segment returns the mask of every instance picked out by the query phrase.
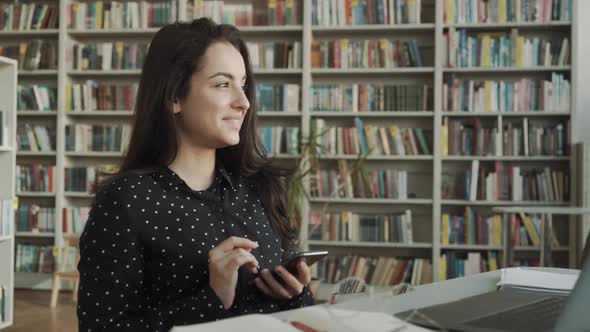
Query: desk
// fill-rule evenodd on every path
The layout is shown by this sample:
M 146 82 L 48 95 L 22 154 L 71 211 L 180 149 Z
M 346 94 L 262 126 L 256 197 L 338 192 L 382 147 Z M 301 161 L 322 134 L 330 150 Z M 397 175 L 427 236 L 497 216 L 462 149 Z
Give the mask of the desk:
M 501 271 L 498 270 L 419 286 L 417 286 L 412 292 L 399 295 L 393 297 L 391 292 L 381 292 L 368 296 L 347 300 L 341 296 L 342 302 L 332 305 L 333 307 L 338 308 L 374 312 L 381 312 L 393 314 L 417 308 L 421 308 L 433 305 L 441 304 L 493 291 L 501 277 Z M 555 268 L 526 268 L 529 269 L 568 274 L 577 274 L 580 270 L 575 270 Z M 274 316 L 286 321 L 292 311 L 301 309 L 295 309 L 293 310 L 285 311 L 272 314 Z M 329 304 L 321 304 L 326 306 Z
M 516 214 L 523 213 L 547 215 L 547 219 L 541 217 L 541 235 L 540 266 L 552 266 L 551 243 L 552 215 L 579 215 L 590 214 L 590 208 L 576 207 L 522 207 L 514 206 L 512 207 L 496 207 L 492 208 L 493 212 L 508 214 Z M 504 220 L 504 266 L 507 267 L 513 266 L 514 250 L 512 240 L 512 228 L 506 215 Z M 570 255 L 572 255 L 573 248 L 570 241 Z

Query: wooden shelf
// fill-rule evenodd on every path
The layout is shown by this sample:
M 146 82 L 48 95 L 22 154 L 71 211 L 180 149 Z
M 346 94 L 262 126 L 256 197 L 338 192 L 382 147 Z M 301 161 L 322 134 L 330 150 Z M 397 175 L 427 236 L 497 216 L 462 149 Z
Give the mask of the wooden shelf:
M 54 111 L 17 111 L 17 116 L 22 117 L 53 117 L 57 116 L 57 111 L 53 110 Z
M 425 31 L 427 32 L 435 29 L 435 23 L 424 23 L 422 24 L 395 24 L 391 25 L 383 24 L 349 25 L 334 25 L 330 26 L 312 25 L 311 28 L 312 33 L 340 33 L 363 32 L 369 32 L 373 33 L 384 32 L 409 31 Z
M 421 249 L 428 249 L 432 248 L 432 244 L 428 243 L 402 243 L 380 242 L 364 242 L 342 241 L 334 241 L 312 240 L 308 240 L 307 243 L 311 246 L 319 246 L 342 247 L 367 247 L 382 248 Z
M 134 112 L 130 111 L 104 111 L 100 110 L 102 111 L 75 111 L 65 112 L 66 115 L 73 117 L 132 117 Z
M 441 245 L 441 249 L 446 250 L 503 250 L 503 246 L 491 245 L 474 245 L 454 244 L 450 244 L 448 245 Z
M 96 70 L 70 70 L 66 73 L 71 76 L 103 76 L 107 77 L 114 76 L 129 76 L 133 77 L 137 76 L 137 77 L 141 75 L 141 69 L 133 69 L 111 70 Z
M 268 118 L 281 117 L 281 118 L 285 117 L 289 117 L 298 118 L 302 116 L 302 112 L 293 112 L 273 111 L 259 111 L 255 114 L 260 118 Z
M 118 158 L 123 156 L 123 152 L 66 152 L 65 155 L 67 157 L 83 157 L 102 158 Z
M 542 206 L 546 205 L 553 206 L 566 206 L 570 204 L 567 202 L 562 202 L 540 201 L 476 201 L 458 200 L 454 200 L 442 199 L 442 205 L 448 205 L 471 206 L 526 206 L 528 205 L 533 206 Z
M 40 157 L 54 157 L 58 154 L 54 151 L 18 151 L 17 154 L 17 156 Z
M 333 117 L 337 118 L 342 117 L 344 118 L 349 117 L 378 118 L 400 118 L 417 117 L 415 118 L 423 117 L 430 118 L 434 116 L 434 112 L 430 111 L 381 111 L 359 112 L 326 111 L 313 111 L 309 113 L 311 117 L 318 117 L 329 118 Z
M 563 71 L 567 71 L 571 70 L 571 66 L 534 66 L 530 67 L 482 67 L 460 68 L 444 68 L 442 72 L 449 73 L 495 73 L 493 72 L 502 73 L 508 73 L 513 72 L 517 73 L 522 72 L 542 72 Z
M 571 27 L 572 23 L 569 21 L 552 21 L 550 22 L 541 23 L 535 22 L 521 22 L 519 23 L 515 22 L 499 23 L 477 23 L 455 24 L 444 24 L 442 28 L 447 28 L 452 27 L 458 29 L 475 29 L 479 30 L 492 29 L 510 29 L 514 28 L 525 29 L 547 29 L 561 27 Z
M 74 198 L 94 198 L 95 195 L 90 193 L 84 192 L 76 192 L 66 191 L 64 194 L 65 197 Z
M 51 232 L 52 233 L 46 232 L 16 232 L 15 236 L 18 237 L 40 238 L 53 238 L 55 237 L 55 233 Z
M 37 76 L 40 77 L 53 76 L 57 76 L 58 74 L 58 70 L 44 69 L 40 69 L 38 70 L 19 70 L 18 72 L 18 76 L 29 77 L 33 77 Z
M 0 236 L 0 242 L 7 241 L 13 239 L 13 237 L 11 236 Z
M 20 38 L 29 37 L 36 37 L 40 36 L 47 37 L 53 36 L 57 37 L 60 30 L 56 29 L 42 29 L 34 30 L 30 30 L 8 31 L 0 31 L 0 37 L 22 37 Z
M 16 196 L 23 197 L 55 197 L 55 193 L 51 192 L 18 192 L 14 195 Z
M 136 29 L 106 29 L 98 30 L 76 29 L 68 29 L 67 32 L 70 36 L 75 37 L 117 37 L 117 38 L 129 36 L 130 37 L 144 37 L 149 38 L 153 37 L 160 28 L 140 28 Z
M 404 156 L 390 155 L 368 155 L 364 158 L 367 160 L 384 161 L 390 161 L 394 160 L 399 161 L 424 161 L 433 160 L 433 155 L 408 155 Z M 325 156 L 321 156 L 317 159 L 324 160 L 357 160 L 359 157 L 356 155 L 327 155 Z
M 432 199 L 396 199 L 374 198 L 313 198 L 309 200 L 312 203 L 319 204 L 323 203 L 342 204 L 364 204 L 368 205 L 385 204 L 396 204 L 419 205 L 428 205 L 432 204 Z
M 418 68 L 414 67 L 400 67 L 396 68 L 330 68 L 311 68 L 311 75 L 335 75 L 358 74 L 423 74 L 434 73 L 434 67 L 422 67 Z
M 493 156 L 446 156 L 441 158 L 444 161 L 471 161 L 475 160 L 486 161 L 505 161 L 528 162 L 551 161 L 570 161 L 571 158 L 568 156 L 501 156 L 497 157 Z
M 506 117 L 549 117 L 553 116 L 566 117 L 571 115 L 571 112 L 553 111 L 523 111 L 519 112 L 442 112 L 443 117 L 495 117 L 499 116 Z

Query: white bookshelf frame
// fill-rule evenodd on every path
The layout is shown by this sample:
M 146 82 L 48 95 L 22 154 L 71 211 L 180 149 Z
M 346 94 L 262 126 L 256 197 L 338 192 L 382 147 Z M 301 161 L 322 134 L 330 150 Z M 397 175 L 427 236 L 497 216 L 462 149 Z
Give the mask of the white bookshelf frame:
M 284 35 L 302 41 L 302 69 L 264 69 L 254 70 L 258 80 L 283 78 L 300 83 L 302 93 L 301 112 L 286 113 L 278 112 L 260 112 L 259 117 L 261 124 L 268 120 L 276 122 L 286 120 L 300 123 L 302 137 L 308 137 L 312 118 L 351 120 L 355 116 L 373 120 L 432 122 L 432 155 L 404 156 L 369 156 L 366 162 L 391 163 L 401 162 L 432 167 L 432 194 L 430 198 L 398 200 L 375 199 L 331 199 L 317 198 L 303 205 L 303 217 L 314 206 L 337 203 L 339 207 L 346 206 L 355 212 L 359 207 L 367 210 L 377 206 L 390 208 L 397 211 L 402 207 L 432 211 L 432 242 L 425 246 L 414 247 L 401 244 L 350 244 L 350 247 L 373 248 L 376 255 L 394 256 L 398 249 L 429 249 L 434 271 L 433 280 L 438 280 L 439 263 L 441 252 L 447 250 L 479 250 L 483 248 L 495 248 L 490 250 L 502 250 L 492 246 L 472 246 L 456 247 L 442 246 L 440 239 L 440 222 L 443 209 L 449 206 L 476 206 L 482 208 L 490 208 L 497 205 L 542 205 L 546 202 L 516 202 L 447 200 L 441 198 L 441 175 L 446 165 L 474 160 L 495 161 L 569 163 L 571 175 L 571 157 L 476 157 L 442 156 L 440 140 L 442 117 L 475 117 L 500 119 L 504 117 L 557 118 L 574 119 L 574 109 L 567 112 L 487 113 L 442 113 L 442 88 L 445 76 L 454 73 L 463 75 L 494 74 L 498 79 L 506 75 L 528 75 L 533 73 L 555 71 L 569 74 L 572 87 L 576 84 L 576 59 L 570 55 L 573 64 L 566 66 L 499 68 L 446 68 L 442 62 L 444 49 L 443 32 L 450 27 L 465 28 L 480 32 L 489 29 L 508 29 L 512 28 L 547 33 L 552 29 L 568 30 L 571 43 L 571 54 L 575 54 L 574 24 L 577 14 L 574 9 L 572 22 L 484 24 L 444 24 L 443 19 L 444 1 L 435 0 L 435 22 L 418 24 L 343 26 L 324 27 L 311 25 L 311 0 L 301 0 L 303 4 L 302 24 L 293 26 L 241 27 L 245 40 L 253 36 L 258 40 L 262 38 L 272 40 Z M 59 28 L 49 31 L 0 32 L 0 37 L 25 38 L 42 33 L 42 38 L 57 38 L 59 47 L 58 70 L 19 71 L 19 77 L 29 80 L 55 80 L 58 91 L 58 110 L 54 112 L 18 112 L 19 121 L 30 121 L 41 117 L 56 120 L 56 153 L 18 153 L 18 157 L 27 159 L 38 158 L 44 162 L 54 157 L 56 167 L 55 194 L 26 193 L 28 199 L 40 197 L 55 201 L 56 219 L 54 245 L 62 245 L 61 225 L 62 207 L 90 203 L 92 196 L 85 194 L 64 192 L 64 168 L 74 163 L 88 162 L 88 164 L 111 163 L 118 153 L 75 153 L 65 151 L 64 129 L 66 124 L 79 121 L 107 119 L 124 122 L 130 119 L 131 113 L 98 111 L 64 113 L 66 80 L 98 79 L 139 80 L 140 70 L 83 71 L 70 69 L 66 63 L 65 51 L 72 40 L 81 39 L 85 41 L 124 38 L 150 38 L 159 29 L 129 30 L 104 30 L 92 31 L 67 29 L 66 24 L 67 0 L 58 0 L 60 13 Z M 346 112 L 309 112 L 311 101 L 308 92 L 315 78 L 339 80 L 371 77 L 380 82 L 391 79 L 422 80 L 427 79 L 433 83 L 434 110 L 423 112 L 358 113 Z M 327 69 L 311 68 L 311 42 L 314 36 L 321 38 L 341 38 L 353 33 L 384 35 L 395 39 L 397 33 L 407 34 L 413 32 L 431 38 L 434 49 L 434 63 L 432 67 L 416 68 L 354 69 Z M 328 242 L 323 244 L 309 240 L 307 218 L 304 218 L 301 233 L 301 244 L 304 249 L 316 247 L 342 247 L 341 243 Z M 185 20 L 186 4 L 184 0 L 178 0 L 178 20 Z M 323 156 L 322 160 L 354 159 L 354 156 Z M 575 230 L 570 221 L 569 241 L 575 241 Z M 19 287 L 38 287 L 37 276 L 34 283 L 22 283 Z M 276 159 L 291 160 L 295 156 L 277 155 Z M 569 253 L 571 267 L 575 254 L 572 249 Z M 576 9 L 578 0 L 573 0 L 573 4 Z
M 0 84 L 2 87 L 0 90 L 0 110 L 5 111 L 5 126 L 2 130 L 6 132 L 5 138 L 8 140 L 2 144 L 0 151 L 0 168 L 4 174 L 0 177 L 0 199 L 13 201 L 15 197 L 14 189 L 15 185 L 16 153 L 16 115 L 17 67 L 17 61 L 4 57 L 0 57 Z M 4 321 L 0 321 L 0 330 L 13 325 L 14 315 L 14 283 L 15 279 L 14 270 L 15 242 L 14 229 L 14 225 L 11 225 L 12 234 L 0 237 L 0 262 L 2 262 L 0 269 L 0 286 L 5 287 L 5 295 Z

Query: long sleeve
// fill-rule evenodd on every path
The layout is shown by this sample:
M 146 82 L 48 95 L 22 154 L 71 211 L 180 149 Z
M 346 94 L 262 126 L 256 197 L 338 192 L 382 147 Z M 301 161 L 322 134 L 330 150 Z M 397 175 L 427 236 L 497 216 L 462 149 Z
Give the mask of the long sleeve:
M 128 212 L 127 199 L 117 191 L 109 191 L 104 195 L 100 195 L 92 208 L 80 242 L 81 257 L 78 267 L 80 274 L 78 314 L 80 331 L 167 331 L 174 325 L 203 322 L 226 317 L 233 309 L 226 310 L 212 289 L 206 284 L 187 296 L 174 299 L 155 306 L 150 299 L 145 287 L 144 249 Z
M 291 299 L 280 305 L 280 310 L 287 310 L 310 306 L 314 304 L 314 299 L 312 294 L 309 288 L 309 286 L 305 286 L 301 294 Z

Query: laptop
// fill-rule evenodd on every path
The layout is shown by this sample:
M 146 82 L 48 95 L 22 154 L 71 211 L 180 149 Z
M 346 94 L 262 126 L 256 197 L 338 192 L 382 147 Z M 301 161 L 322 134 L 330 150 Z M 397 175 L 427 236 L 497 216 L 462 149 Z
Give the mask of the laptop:
M 584 266 L 572 291 L 567 295 L 557 293 L 533 291 L 507 287 L 493 292 L 482 294 L 457 301 L 418 309 L 418 314 L 413 310 L 395 314 L 402 319 L 408 319 L 411 323 L 431 328 L 455 331 L 492 332 L 503 331 L 516 331 L 520 332 L 533 331 L 545 331 L 590 332 L 590 312 L 587 308 L 590 304 L 590 257 L 586 257 Z

